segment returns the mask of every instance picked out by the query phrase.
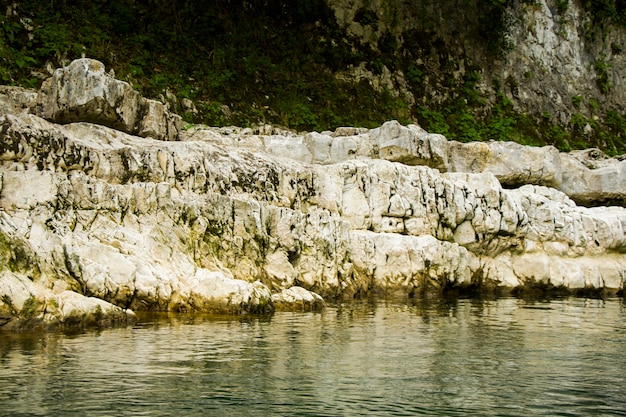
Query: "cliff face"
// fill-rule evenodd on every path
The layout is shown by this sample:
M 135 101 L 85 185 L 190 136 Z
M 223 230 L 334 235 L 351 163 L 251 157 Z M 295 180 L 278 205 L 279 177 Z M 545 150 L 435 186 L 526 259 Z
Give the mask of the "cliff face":
M 175 115 L 136 94 L 126 83 L 113 79 L 98 61 L 83 59 L 55 72 L 40 91 L 6 88 L 2 89 L 0 128 L 0 286 L 2 322 L 11 327 L 27 319 L 53 323 L 95 322 L 132 320 L 132 309 L 239 312 L 266 312 L 278 308 L 317 308 L 324 303 L 317 293 L 330 298 L 372 294 L 411 296 L 452 290 L 507 291 L 538 287 L 572 292 L 592 290 L 612 294 L 623 290 L 626 273 L 626 187 L 626 161 L 610 159 L 595 151 L 564 154 L 551 147 L 528 148 L 512 143 L 461 144 L 417 127 L 389 122 L 376 129 L 341 128 L 332 132 L 296 134 L 267 126 L 258 129 L 194 127 L 182 130 Z M 572 199 L 597 206 L 609 201 L 620 206 L 583 208 Z M 172 121 L 152 125 L 151 120 Z
M 575 133 L 576 139 L 560 137 L 547 129 L 540 133 L 548 144 L 563 145 L 563 139 L 573 146 L 581 146 L 576 141 L 591 143 L 623 153 L 623 138 L 614 123 L 626 103 L 626 58 L 622 52 L 626 46 L 626 29 L 608 19 L 599 21 L 594 11 L 577 1 L 536 0 L 499 2 L 446 0 L 437 2 L 420 2 L 353 0 L 327 0 L 338 22 L 350 36 L 384 54 L 390 54 L 405 65 L 388 64 L 378 75 L 361 67 L 355 67 L 345 75 L 354 79 L 365 78 L 379 88 L 388 88 L 412 106 L 451 108 L 450 102 L 457 100 L 473 101 L 468 112 L 477 117 L 489 117 L 500 111 L 497 103 L 511 104 L 517 114 L 529 115 L 539 125 L 551 123 Z M 428 127 L 438 128 L 431 114 L 420 113 L 416 119 Z M 601 124 L 612 124 L 612 135 L 600 134 Z M 474 94 L 464 94 L 464 88 L 475 89 Z M 516 128 L 523 131 L 525 123 L 517 123 Z M 468 76 L 475 84 L 468 85 Z

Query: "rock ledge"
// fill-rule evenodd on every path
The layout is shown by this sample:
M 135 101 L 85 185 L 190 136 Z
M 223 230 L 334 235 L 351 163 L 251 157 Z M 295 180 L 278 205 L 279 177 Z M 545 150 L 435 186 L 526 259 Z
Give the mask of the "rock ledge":
M 81 59 L 57 71 L 38 91 L 0 87 L 0 328 L 18 328 L 26 322 L 65 326 L 133 322 L 135 311 L 204 311 L 234 314 L 265 313 L 280 309 L 306 311 L 323 309 L 324 300 L 376 294 L 409 297 L 449 291 L 512 292 L 535 287 L 573 293 L 585 292 L 622 293 L 626 274 L 626 161 L 607 158 L 596 150 L 563 154 L 551 147 L 530 148 L 512 143 L 456 143 L 417 127 L 388 122 L 376 129 L 341 128 L 333 132 L 299 134 L 266 127 L 256 129 L 195 127 L 183 131 L 180 120 L 160 103 L 142 98 L 126 83 L 114 79 L 97 60 Z

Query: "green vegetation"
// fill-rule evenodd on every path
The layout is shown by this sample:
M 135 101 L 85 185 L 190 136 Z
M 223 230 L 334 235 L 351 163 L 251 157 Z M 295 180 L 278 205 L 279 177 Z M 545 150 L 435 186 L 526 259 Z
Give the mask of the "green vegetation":
M 20 318 L 27 319 L 27 320 L 33 318 L 36 312 L 37 308 L 37 303 L 36 299 L 34 295 L 31 295 L 24 303 L 21 310 L 19 314 Z
M 626 0 L 584 0 L 583 5 L 584 7 L 590 15 L 595 25 L 602 26 L 612 23 L 622 26 L 626 26 Z
M 561 14 L 565 13 L 568 9 L 569 7 L 569 0 L 556 0 L 556 7 L 557 11 Z
M 102 321 L 104 317 L 104 313 L 101 306 L 99 305 L 97 305 L 95 309 L 93 314 L 93 318 L 97 323 Z
M 451 48 L 426 21 L 406 33 L 391 33 L 400 18 L 400 12 L 390 3 L 376 13 L 366 7 L 357 10 L 354 21 L 376 34 L 371 44 L 347 35 L 324 0 L 302 0 L 292 4 L 275 0 L 217 0 L 209 3 L 192 0 L 134 2 L 129 0 L 79 2 L 26 0 L 12 3 L 3 13 L 0 35 L 0 83 L 38 87 L 49 71 L 83 55 L 98 59 L 145 96 L 170 102 L 191 127 L 196 124 L 252 126 L 261 123 L 273 123 L 299 130 L 325 130 L 347 125 L 373 127 L 391 119 L 419 123 L 425 128 L 457 140 L 513 140 L 527 144 L 553 144 L 564 150 L 580 147 L 598 146 L 612 153 L 624 152 L 623 114 L 600 112 L 590 97 L 574 96 L 571 103 L 582 113 L 565 126 L 552 124 L 550 114 L 526 114 L 516 111 L 498 81 L 491 87 L 496 93 L 495 101 L 478 88 L 482 75 L 481 67 L 502 58 L 516 46 L 510 41 L 511 13 L 515 0 L 468 0 L 461 21 L 475 44 L 485 48 L 480 66 L 469 57 L 455 55 Z M 410 107 L 405 95 L 372 85 L 367 78 L 350 77 L 350 71 L 363 63 L 376 77 L 388 70 L 402 72 L 416 103 Z M 625 23 L 626 0 L 584 1 L 596 28 L 609 22 Z M 600 55 L 595 64 L 598 87 L 605 93 L 611 92 L 610 69 L 606 55 Z M 564 13 L 570 6 L 569 0 L 556 1 L 557 12 Z M 181 105 L 183 98 L 192 99 L 198 111 Z M 421 12 L 422 3 L 416 2 L 406 6 Z M 620 45 L 610 45 L 611 54 L 621 53 Z M 529 8 L 537 4 L 536 0 L 522 0 Z M 584 109 L 591 109 L 597 117 L 585 116 Z M 523 75 L 530 80 L 538 77 L 530 72 Z M 505 86 L 515 89 L 510 80 L 504 80 Z M 459 7 L 456 3 L 444 4 L 440 7 Z M 458 62 L 465 61 L 462 72 Z
M 13 302 L 12 298 L 8 295 L 2 295 L 0 300 L 9 310 L 11 314 L 21 319 L 28 320 L 34 318 L 37 311 L 38 304 L 35 296 L 31 294 L 29 298 L 25 300 L 20 311 L 17 310 Z
M 47 63 L 55 67 L 83 55 L 95 58 L 116 71 L 116 77 L 128 81 L 145 96 L 158 98 L 170 90 L 178 99 L 187 98 L 194 100 L 199 111 L 197 115 L 177 109 L 191 123 L 252 125 L 269 121 L 298 129 L 320 129 L 341 125 L 375 126 L 395 116 L 396 110 L 406 106 L 386 92 L 375 91 L 367 82 L 355 83 L 338 80 L 334 72 L 365 61 L 364 51 L 354 49 L 354 45 L 344 38 L 323 0 L 310 0 L 291 5 L 277 1 L 216 1 L 209 4 L 197 1 L 160 2 L 156 1 L 138 3 L 129 0 L 81 2 L 73 7 L 69 2 L 19 1 L 14 15 L 4 20 L 0 34 L 0 82 L 35 87 L 40 83 Z
M 606 55 L 602 52 L 595 62 L 595 69 L 597 76 L 597 83 L 599 88 L 602 93 L 606 94 L 610 91 L 611 87 L 609 76 L 610 65 L 606 61 Z
M 34 255 L 27 242 L 14 239 L 10 236 L 0 231 L 0 270 L 7 269 L 14 272 L 25 272 L 30 276 L 37 276 L 40 272 Z
M 0 297 L 0 301 L 8 308 L 12 315 L 18 316 L 18 312 L 15 307 L 13 303 L 12 298 L 8 295 L 5 294 Z

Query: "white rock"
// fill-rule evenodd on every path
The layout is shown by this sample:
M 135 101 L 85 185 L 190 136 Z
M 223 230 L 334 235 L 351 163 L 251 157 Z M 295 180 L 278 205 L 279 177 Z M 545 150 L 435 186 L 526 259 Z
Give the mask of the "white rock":
M 98 298 L 84 296 L 72 291 L 64 291 L 54 298 L 59 314 L 58 318 L 61 323 L 67 326 L 76 325 L 104 324 L 119 323 L 124 324 L 136 321 L 136 317 L 133 311 L 122 309 Z
M 298 286 L 294 286 L 272 295 L 272 299 L 278 310 L 316 311 L 319 311 L 323 309 L 325 305 L 323 298 L 315 293 Z
M 353 231 L 351 234 L 352 250 L 355 272 L 365 278 L 372 277 L 371 290 L 391 294 L 416 294 L 449 285 L 469 285 L 471 280 L 470 260 L 471 256 L 465 249 L 457 245 L 439 241 L 431 236 L 426 235 L 420 237 L 362 231 Z
M 134 132 L 138 119 L 137 115 L 140 104 L 139 94 L 127 83 L 117 80 L 105 72 L 105 68 L 103 64 L 95 60 L 85 58 L 73 61 L 66 67 L 56 70 L 51 78 L 45 81 L 42 87 L 43 96 L 42 117 L 55 122 L 64 123 L 82 121 L 87 121 L 103 124 L 127 132 Z
M 373 144 L 378 150 L 380 158 L 395 162 L 399 162 L 410 165 L 426 165 L 435 168 L 445 169 L 448 161 L 448 150 L 447 141 L 440 135 L 431 135 L 416 125 L 411 125 L 407 127 L 401 125 L 396 121 L 390 121 L 385 123 L 380 127 L 370 131 L 370 137 Z
M 39 100 L 39 93 L 35 91 L 14 86 L 0 86 L 0 114 L 12 114 L 14 115 L 31 113 L 36 107 Z
M 262 136 L 249 129 L 197 129 L 183 134 L 183 141 L 166 141 L 144 138 L 97 124 L 82 122 L 59 125 L 22 112 L 0 116 L 0 261 L 0 295 L 14 296 L 21 305 L 34 294 L 40 306 L 48 305 L 45 321 L 62 323 L 68 317 L 125 317 L 124 309 L 241 312 L 269 312 L 279 303 L 306 309 L 320 300 L 305 291 L 336 298 L 373 293 L 414 296 L 424 292 L 476 288 L 492 291 L 540 284 L 577 291 L 594 288 L 615 292 L 623 289 L 626 272 L 626 211 L 625 207 L 581 208 L 563 191 L 537 184 L 566 182 L 614 166 L 613 160 L 598 160 L 593 168 L 576 159 L 577 170 L 565 174 L 567 164 L 555 160 L 552 149 L 531 151 L 506 144 L 471 145 L 488 155 L 496 155 L 495 163 L 480 173 L 468 162 L 470 172 L 441 172 L 433 165 L 449 171 L 459 169 L 458 150 L 450 151 L 444 138 L 426 133 L 418 127 L 389 122 L 377 130 L 343 129 L 328 133 L 298 134 L 264 129 Z M 526 175 L 533 184 L 513 189 L 502 188 L 498 175 L 520 181 Z M 505 161 L 517 153 L 538 158 L 526 168 Z M 8 307 L 0 312 L 7 322 L 19 315 Z M 108 304 L 80 299 L 94 296 Z M 414 166 L 381 158 L 429 165 Z M 546 163 L 543 173 L 535 167 Z
M 467 143 L 451 142 L 449 148 L 449 157 L 448 171 L 452 172 L 475 173 L 490 172 L 504 185 L 511 186 L 519 186 L 525 184 L 534 184 L 550 186 L 559 186 L 562 180 L 561 159 L 558 150 L 550 145 L 542 148 L 525 146 L 512 142 L 473 142 Z
M 58 190 L 50 172 L 29 171 L 24 172 L 8 171 L 3 173 L 2 178 L 2 185 L 0 207 L 5 210 L 12 211 L 17 209 L 26 210 L 32 210 L 38 205 L 55 205 L 57 197 Z
M 289 261 L 287 253 L 284 251 L 280 250 L 267 256 L 266 264 L 264 269 L 272 283 L 273 283 L 272 288 L 287 288 L 292 287 L 298 276 L 297 272 Z
M 609 205 L 613 204 L 626 205 L 626 160 L 619 161 L 615 159 L 593 160 L 586 155 L 597 155 L 598 151 L 594 152 L 586 152 L 583 157 L 579 153 L 565 154 L 561 156 L 563 168 L 563 180 L 558 188 L 580 204 L 595 204 L 600 203 Z

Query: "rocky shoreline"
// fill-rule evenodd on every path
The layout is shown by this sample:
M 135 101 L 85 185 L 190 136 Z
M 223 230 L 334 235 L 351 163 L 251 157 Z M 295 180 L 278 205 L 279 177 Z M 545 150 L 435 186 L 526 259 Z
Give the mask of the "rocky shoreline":
M 0 329 L 15 328 L 34 321 L 50 326 L 133 322 L 137 310 L 263 313 L 281 309 L 309 310 L 322 308 L 325 299 L 344 299 L 375 294 L 409 297 L 450 292 L 505 293 L 552 289 L 569 294 L 622 294 L 626 273 L 626 160 L 607 157 L 596 149 L 561 154 L 554 147 L 532 148 L 505 142 L 457 143 L 417 127 L 388 122 L 376 129 L 340 128 L 332 132 L 300 134 L 265 126 L 254 129 L 189 126 L 159 102 L 143 98 L 126 83 L 113 78 L 97 60 L 80 59 L 57 71 L 38 91 L 9 87 L 0 88 Z

